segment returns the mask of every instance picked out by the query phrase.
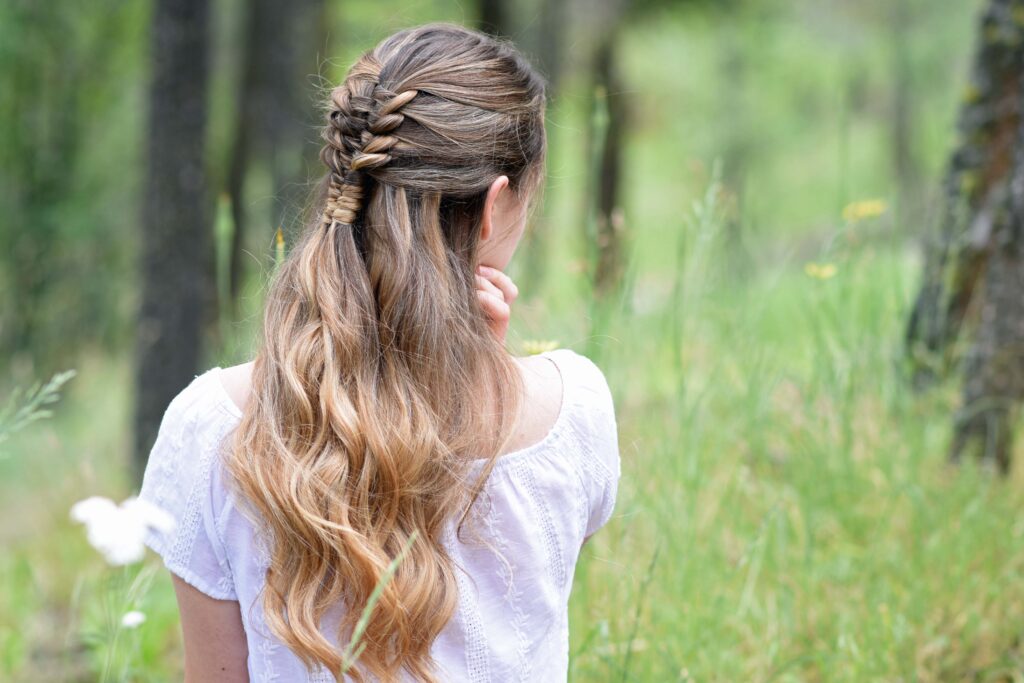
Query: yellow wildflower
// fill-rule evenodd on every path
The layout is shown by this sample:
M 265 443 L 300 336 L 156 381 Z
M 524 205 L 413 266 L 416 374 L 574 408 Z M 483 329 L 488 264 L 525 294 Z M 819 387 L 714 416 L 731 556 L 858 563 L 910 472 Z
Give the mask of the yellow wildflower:
M 855 202 L 848 204 L 843 210 L 842 215 L 845 221 L 852 223 L 879 216 L 887 210 L 887 204 L 884 200 L 878 199 L 870 199 Z
M 978 187 L 979 183 L 979 178 L 977 173 L 966 171 L 961 174 L 960 181 L 960 189 L 963 194 L 973 194 Z
M 522 343 L 523 352 L 529 355 L 534 355 L 550 351 L 557 349 L 559 345 L 557 341 L 553 340 L 527 340 Z
M 804 271 L 807 275 L 816 279 L 822 280 L 826 280 L 835 276 L 837 272 L 837 268 L 835 264 L 827 263 L 821 264 L 810 262 L 805 265 Z
M 285 257 L 285 242 L 282 229 L 278 227 L 275 237 L 275 260 L 278 265 L 284 261 Z

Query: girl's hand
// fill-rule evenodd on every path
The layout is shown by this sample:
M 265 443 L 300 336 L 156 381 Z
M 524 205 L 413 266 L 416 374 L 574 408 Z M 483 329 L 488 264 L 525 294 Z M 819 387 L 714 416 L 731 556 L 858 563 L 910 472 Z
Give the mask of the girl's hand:
M 477 297 L 482 309 L 488 318 L 491 329 L 500 342 L 504 343 L 510 319 L 511 305 L 518 296 L 518 289 L 512 280 L 500 270 L 486 266 L 481 265 L 476 268 L 476 287 Z

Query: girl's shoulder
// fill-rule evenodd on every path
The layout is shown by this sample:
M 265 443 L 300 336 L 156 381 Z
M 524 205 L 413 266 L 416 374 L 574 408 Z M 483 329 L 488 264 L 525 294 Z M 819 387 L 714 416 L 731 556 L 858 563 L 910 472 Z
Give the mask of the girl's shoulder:
M 580 455 L 589 460 L 595 460 L 598 467 L 605 465 L 610 469 L 617 469 L 618 452 L 617 441 L 617 427 L 613 395 L 603 372 L 598 365 L 585 355 L 568 348 L 558 348 L 534 356 L 545 357 L 555 365 L 561 378 L 561 405 L 548 435 L 534 446 L 523 450 L 530 452 L 537 450 L 549 450 L 564 451 L 568 447 L 574 450 L 581 451 Z
M 225 510 L 229 507 L 230 497 L 223 483 L 220 450 L 226 443 L 226 438 L 239 421 L 240 413 L 231 401 L 219 379 L 220 368 L 213 368 L 195 377 L 171 400 L 164 414 L 154 443 L 150 451 L 138 497 L 164 510 L 176 521 L 173 530 L 150 529 L 145 540 L 147 545 L 163 558 L 166 565 L 171 571 L 206 594 L 219 599 L 234 599 L 234 589 L 227 566 L 227 559 L 221 534 Z
M 575 463 L 582 476 L 588 509 L 585 536 L 590 536 L 608 521 L 614 509 L 618 485 L 621 475 L 621 461 L 618 440 L 618 430 L 613 395 L 604 373 L 596 363 L 586 356 L 568 348 L 560 348 L 543 354 L 556 364 L 563 378 L 563 395 L 561 411 L 557 422 L 546 440 L 552 457 L 567 458 Z
M 161 428 L 180 428 L 201 439 L 210 436 L 210 432 L 218 432 L 231 423 L 233 418 L 239 418 L 241 413 L 224 379 L 233 368 L 224 368 L 217 366 L 195 376 L 170 402 L 163 418 Z
M 539 355 L 546 356 L 556 364 L 562 376 L 565 398 L 575 405 L 596 412 L 610 413 L 614 417 L 614 404 L 611 390 L 604 373 L 598 365 L 588 357 L 570 348 L 559 348 Z
M 240 417 L 251 392 L 251 384 L 254 361 L 248 362 L 225 368 L 214 368 L 211 372 L 220 380 L 222 397 L 226 397 L 232 405 L 228 406 L 229 411 Z

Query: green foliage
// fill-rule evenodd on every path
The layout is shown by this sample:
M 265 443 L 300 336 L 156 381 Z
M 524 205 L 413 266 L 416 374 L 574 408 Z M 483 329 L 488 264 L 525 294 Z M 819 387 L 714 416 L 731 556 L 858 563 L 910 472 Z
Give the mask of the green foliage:
M 998 484 L 974 469 L 949 470 L 944 461 L 949 391 L 923 401 L 911 395 L 896 370 L 902 354 L 900 324 L 913 284 L 914 260 L 903 250 L 880 249 L 861 241 L 872 225 L 834 226 L 839 240 L 812 257 L 836 268 L 831 278 L 809 276 L 798 263 L 769 270 L 745 287 L 721 287 L 723 262 L 712 245 L 721 244 L 722 229 L 703 200 L 677 238 L 684 247 L 674 275 L 648 273 L 636 283 L 647 309 L 623 314 L 612 326 L 615 336 L 605 340 L 604 365 L 616 395 L 624 463 L 623 486 L 613 522 L 586 547 L 573 595 L 573 680 L 833 680 L 957 680 L 968 672 L 995 672 L 1014 657 L 1016 633 L 1000 626 L 1019 622 L 1024 610 L 1024 584 L 1018 579 L 1024 523 L 1018 486 Z M 650 579 L 654 547 L 661 548 Z
M 136 611 L 146 617 L 143 625 L 149 621 L 145 608 L 150 587 L 159 568 L 153 563 L 147 565 L 124 567 L 114 570 L 105 567 L 96 575 L 83 574 L 77 584 L 72 605 L 73 611 L 82 617 L 78 636 L 89 652 L 89 667 L 97 674 L 96 679 L 101 682 L 134 680 L 147 673 L 148 664 L 143 657 L 141 626 L 125 625 L 122 621 L 127 613 Z
M 139 145 L 139 88 L 143 74 L 145 4 L 137 2 L 40 3 L 29 0 L 14 0 L 0 5 L 0 180 L 0 310 L 4 311 L 0 332 L 0 357 L 17 361 L 31 372 L 33 364 L 69 363 L 74 356 L 67 340 L 111 344 L 124 338 L 127 306 L 125 280 L 131 278 L 130 258 L 137 219 L 135 153 Z
M 34 421 L 52 416 L 52 411 L 45 407 L 54 403 L 60 398 L 59 392 L 61 387 L 76 374 L 76 370 L 69 370 L 56 375 L 44 385 L 37 383 L 25 391 L 15 389 L 5 406 L 0 409 L 0 444 L 7 440 L 14 432 Z

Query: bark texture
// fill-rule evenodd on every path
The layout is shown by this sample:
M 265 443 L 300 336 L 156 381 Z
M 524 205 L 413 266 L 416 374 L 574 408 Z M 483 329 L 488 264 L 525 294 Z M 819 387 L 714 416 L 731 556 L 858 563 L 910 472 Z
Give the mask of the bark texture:
M 1021 237 L 1024 230 L 1024 121 L 1018 105 L 1017 132 L 1013 155 L 1014 165 L 1009 182 L 996 193 L 990 254 L 987 259 L 981 293 L 979 328 L 966 359 L 962 407 L 958 415 L 951 456 L 955 461 L 967 454 L 995 464 L 1002 473 L 1010 471 L 1013 427 L 1024 392 L 1024 241 Z M 1022 67 L 1017 103 L 1024 105 L 1024 71 Z
M 1020 0 L 990 0 L 980 22 L 978 43 L 970 83 L 965 92 L 958 123 L 958 141 L 949 163 L 943 184 L 943 209 L 938 230 L 930 236 L 925 246 L 926 259 L 924 281 L 916 299 L 908 325 L 907 336 L 915 366 L 915 380 L 918 385 L 927 385 L 950 358 L 951 343 L 961 332 L 992 246 L 993 219 L 1001 187 L 1008 179 L 1017 128 L 1017 112 L 1019 104 L 1019 71 L 1021 59 L 1021 27 L 1015 18 L 1024 3 Z
M 973 72 L 960 116 L 958 146 L 951 159 L 944 184 L 945 209 L 937 239 L 926 250 L 925 278 L 908 324 L 908 337 L 918 386 L 926 386 L 956 358 L 956 340 L 970 340 L 963 366 L 963 401 L 956 417 L 950 456 L 956 462 L 966 455 L 979 457 L 1006 472 L 1010 466 L 1014 417 L 1024 392 L 1024 262 L 1020 227 L 1024 218 L 1024 124 L 1021 115 L 1024 96 L 1024 0 L 990 0 L 983 14 Z
M 136 344 L 136 379 L 134 467 L 140 479 L 164 411 L 173 397 L 192 380 L 200 362 L 202 330 L 213 290 L 210 254 L 210 208 L 207 201 L 204 144 L 207 115 L 207 76 L 209 7 L 207 0 L 156 0 L 151 24 L 152 66 L 146 146 L 146 175 L 144 187 L 141 251 L 141 293 Z

